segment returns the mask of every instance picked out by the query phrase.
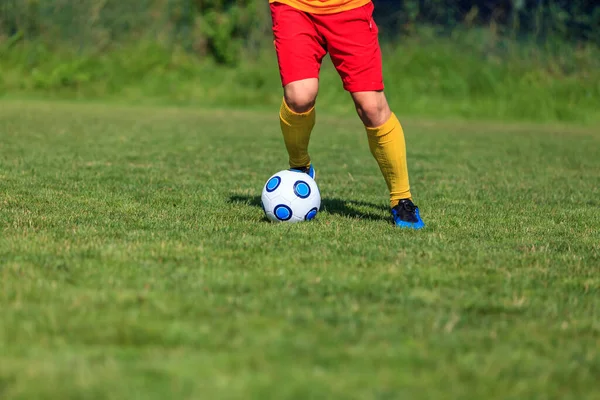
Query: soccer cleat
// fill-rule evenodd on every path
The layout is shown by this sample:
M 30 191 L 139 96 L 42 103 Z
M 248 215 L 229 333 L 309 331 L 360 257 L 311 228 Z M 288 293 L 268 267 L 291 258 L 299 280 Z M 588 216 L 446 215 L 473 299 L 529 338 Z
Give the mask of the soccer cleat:
M 296 168 L 290 168 L 290 171 L 295 171 L 305 173 L 309 175 L 312 179 L 315 179 L 316 178 L 316 174 L 315 170 L 312 165 L 311 163 L 308 167 Z
M 421 229 L 425 227 L 425 225 L 420 216 L 419 209 L 410 199 L 403 199 L 398 202 L 398 204 L 391 209 L 391 211 L 395 225 L 402 228 Z

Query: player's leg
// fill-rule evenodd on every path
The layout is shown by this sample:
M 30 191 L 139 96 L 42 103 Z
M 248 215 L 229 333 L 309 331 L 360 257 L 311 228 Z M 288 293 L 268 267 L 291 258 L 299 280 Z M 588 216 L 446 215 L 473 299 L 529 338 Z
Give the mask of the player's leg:
M 284 99 L 281 106 L 280 113 L 280 124 L 289 158 L 289 162 L 290 168 L 300 170 L 307 173 L 314 178 L 315 174 L 308 151 L 310 136 L 315 123 L 315 104 L 318 91 L 318 78 L 309 78 L 292 82 L 284 86 Z
M 365 126 L 371 152 L 378 163 L 390 192 L 390 202 L 393 208 L 401 199 L 408 199 L 412 197 L 410 189 L 406 156 L 406 150 L 403 130 L 396 116 L 391 112 L 383 91 L 351 92 L 359 116 Z
M 366 91 L 351 93 L 358 113 L 365 126 L 367 133 L 370 150 L 377 162 L 388 187 L 390 195 L 390 203 L 394 220 L 398 226 L 418 229 L 424 227 L 418 208 L 412 201 L 412 196 L 410 190 L 405 141 L 402 127 L 396 116 L 391 112 L 383 91 Z
M 311 133 L 315 123 L 315 103 L 318 91 L 318 78 L 321 62 L 326 52 L 323 38 L 317 31 L 313 21 L 308 14 L 281 3 L 271 3 L 271 8 L 274 38 L 284 95 L 280 110 L 280 124 L 289 158 L 290 168 L 303 170 L 314 177 L 314 171 L 311 167 L 311 162 L 308 152 L 308 147 Z
M 319 28 L 326 39 L 331 58 L 342 79 L 345 89 L 351 93 L 359 116 L 365 125 L 370 149 L 379 166 L 390 192 L 390 203 L 395 223 L 399 226 L 419 229 L 424 226 L 417 207 L 412 203 L 408 174 L 404 133 L 399 121 L 390 109 L 383 91 L 381 52 L 378 40 L 378 28 L 372 18 L 373 4 L 369 3 L 363 7 L 320 18 Z

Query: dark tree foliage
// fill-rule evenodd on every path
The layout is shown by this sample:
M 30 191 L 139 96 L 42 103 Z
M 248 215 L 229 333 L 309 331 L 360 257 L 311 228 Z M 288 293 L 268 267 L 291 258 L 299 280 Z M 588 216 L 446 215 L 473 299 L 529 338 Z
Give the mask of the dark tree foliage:
M 555 35 L 570 40 L 586 40 L 600 42 L 600 1 L 596 0 L 373 0 L 376 6 L 376 17 L 387 32 L 409 33 L 420 24 L 426 24 L 436 26 L 443 30 L 451 30 L 460 25 L 471 26 L 482 26 L 496 24 L 507 32 L 522 34 L 533 33 L 544 36 Z

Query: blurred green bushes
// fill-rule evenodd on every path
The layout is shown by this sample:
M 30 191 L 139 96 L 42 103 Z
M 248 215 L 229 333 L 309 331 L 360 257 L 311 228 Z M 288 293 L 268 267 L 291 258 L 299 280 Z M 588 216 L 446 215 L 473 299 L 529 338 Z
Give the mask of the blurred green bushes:
M 25 41 L 40 40 L 52 45 L 68 45 L 80 51 L 101 51 L 143 40 L 151 40 L 169 48 L 180 46 L 199 57 L 209 56 L 223 64 L 235 64 L 239 59 L 242 48 L 254 49 L 269 36 L 270 19 L 266 0 L 4 0 L 0 0 L 0 42 L 12 44 Z M 579 42 L 600 43 L 600 6 L 595 0 L 498 0 L 373 0 L 376 4 L 376 18 L 387 38 L 394 39 L 401 35 L 415 35 L 421 26 L 433 27 L 444 36 L 457 29 L 486 27 L 496 35 L 516 38 L 525 36 L 542 42 L 549 38 Z
M 242 45 L 252 46 L 264 38 L 269 28 L 267 2 L 258 0 L 126 0 L 0 0 L 0 43 L 12 45 L 25 42 L 40 41 L 50 46 L 66 46 L 82 52 L 108 51 L 140 41 L 152 41 L 166 48 L 181 47 L 200 57 L 210 56 L 220 63 L 233 64 L 239 60 Z
M 279 76 L 271 39 L 267 0 L 0 0 L 0 95 L 98 99 L 129 102 L 252 108 L 277 107 L 280 101 Z M 410 1 L 376 0 L 379 24 L 383 33 L 384 71 L 388 96 L 399 114 L 433 117 L 451 117 L 600 123 L 600 50 L 598 46 L 598 7 L 589 2 L 563 2 L 512 0 L 490 2 L 431 0 Z M 333 68 L 325 61 L 319 98 L 320 109 L 351 114 L 353 110 Z
M 502 42 L 491 48 L 484 32 L 455 32 L 449 39 L 423 35 L 405 39 L 401 45 L 383 45 L 386 93 L 397 114 L 427 117 L 510 120 L 559 121 L 593 124 L 600 123 L 600 49 L 590 45 L 578 47 L 564 45 L 547 49 L 532 45 Z M 234 67 L 223 66 L 208 58 L 203 61 L 183 49 L 168 50 L 156 43 L 141 42 L 109 51 L 92 54 L 52 49 L 36 43 L 16 47 L 0 56 L 0 95 L 72 99 L 98 99 L 137 104 L 160 104 L 209 107 L 231 107 L 249 109 L 277 109 L 282 98 L 274 49 L 267 47 Z M 354 112 L 352 104 L 330 62 L 325 60 L 320 79 L 319 110 L 330 113 L 349 114 Z

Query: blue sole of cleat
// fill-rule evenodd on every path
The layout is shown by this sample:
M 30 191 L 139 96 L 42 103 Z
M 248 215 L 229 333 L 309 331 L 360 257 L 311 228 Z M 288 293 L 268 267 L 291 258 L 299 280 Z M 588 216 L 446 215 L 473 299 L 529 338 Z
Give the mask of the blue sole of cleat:
M 417 223 L 410 223 L 402 221 L 399 221 L 394 223 L 397 227 L 411 229 L 417 230 L 425 228 L 425 224 L 421 221 Z
M 400 220 L 396 221 L 394 218 L 394 222 L 397 227 L 417 230 L 425 228 L 425 225 L 420 216 L 420 213 L 418 208 L 416 211 L 416 215 L 418 220 L 419 221 L 415 223 L 407 222 Z

